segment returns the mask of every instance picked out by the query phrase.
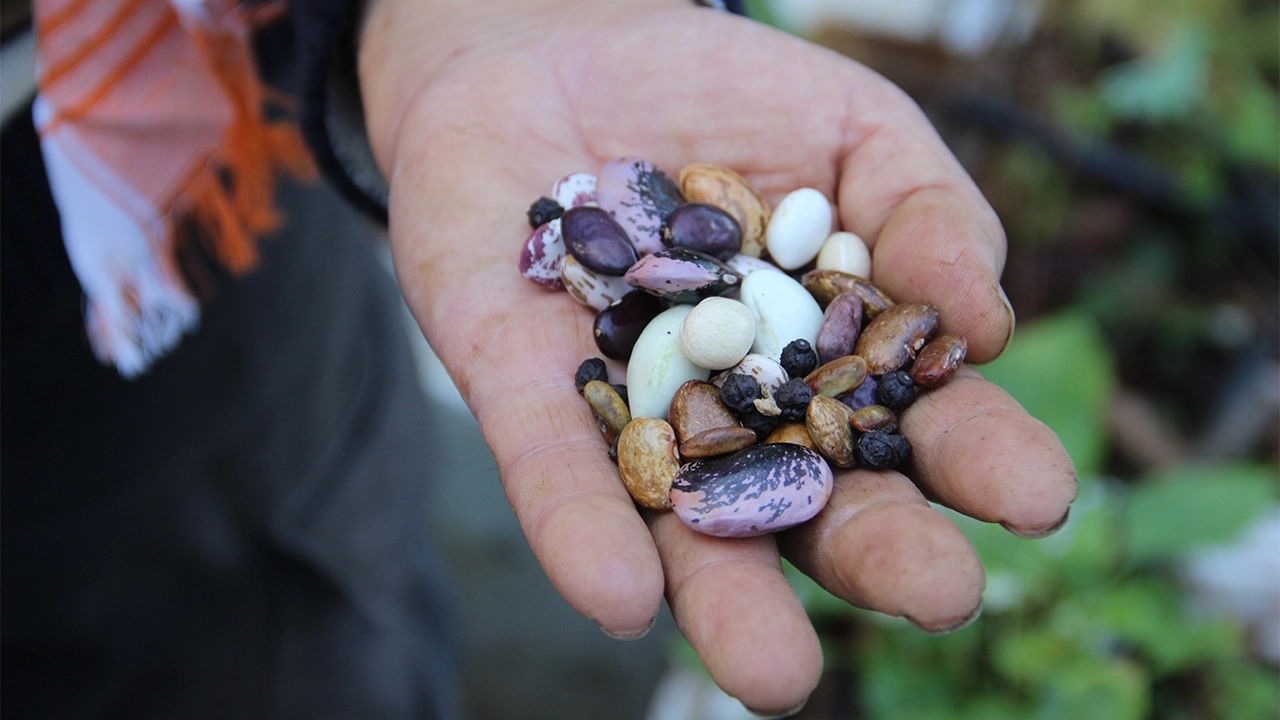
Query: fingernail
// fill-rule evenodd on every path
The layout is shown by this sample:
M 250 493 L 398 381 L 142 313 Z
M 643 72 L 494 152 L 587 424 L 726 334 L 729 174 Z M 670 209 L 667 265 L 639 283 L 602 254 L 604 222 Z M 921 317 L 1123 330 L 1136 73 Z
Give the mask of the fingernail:
M 998 294 L 1007 311 L 1009 319 L 1007 337 L 1000 353 L 1001 355 L 1007 349 L 1015 334 L 1016 328 L 1016 315 L 1012 305 L 1004 289 L 1001 285 L 997 285 Z
M 644 637 L 651 631 L 656 622 L 657 616 L 655 615 L 650 621 L 647 626 L 638 630 L 630 631 L 612 631 L 606 628 L 602 624 L 597 623 L 602 632 L 611 638 L 623 641 L 633 641 Z
M 980 598 L 978 605 L 967 615 L 956 623 L 940 628 L 931 628 L 920 625 L 910 618 L 906 618 L 914 625 L 922 631 L 932 635 L 942 635 L 955 632 L 973 623 L 981 614 L 983 607 L 983 602 Z
M 1001 525 L 1011 533 L 1020 538 L 1033 540 L 1048 537 L 1056 533 L 1062 529 L 1068 521 L 1070 516 L 1070 506 L 1067 511 L 1060 520 L 1047 528 L 1035 531 L 1022 531 L 1002 522 Z
M 794 707 L 779 714 L 773 714 L 765 712 L 760 712 L 747 708 L 744 704 L 744 709 L 754 718 L 759 718 L 762 720 L 775 720 L 779 718 L 786 718 L 799 713 L 807 705 L 807 698 Z

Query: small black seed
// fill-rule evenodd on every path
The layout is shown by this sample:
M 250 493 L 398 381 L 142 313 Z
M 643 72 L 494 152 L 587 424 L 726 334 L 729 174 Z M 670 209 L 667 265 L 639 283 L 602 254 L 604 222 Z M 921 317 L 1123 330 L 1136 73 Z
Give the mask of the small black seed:
M 863 434 L 856 444 L 856 449 L 859 463 L 864 467 L 875 469 L 893 469 L 898 467 L 903 460 L 900 444 L 891 438 L 903 436 L 891 436 L 881 431 L 874 431 Z M 909 443 L 906 450 L 909 454 Z
M 804 422 L 809 404 L 813 397 L 813 390 L 800 377 L 795 377 L 782 384 L 774 394 L 775 401 L 781 411 L 781 419 L 796 422 Z
M 753 402 L 761 397 L 760 386 L 753 376 L 740 373 L 731 373 L 725 380 L 720 389 L 720 396 L 725 405 L 736 412 L 743 413 L 754 409 Z
M 629 406 L 629 398 L 626 385 L 622 384 L 611 384 L 611 385 L 621 398 L 623 403 Z
M 558 218 L 564 213 L 564 209 L 556 200 L 546 197 L 542 197 L 530 206 L 527 214 L 530 226 L 535 229 L 546 223 Z
M 888 434 L 889 441 L 894 445 L 899 458 L 899 466 L 906 464 L 910 459 L 913 449 L 911 443 L 906 437 L 899 434 L 893 434 Z
M 916 398 L 916 388 L 908 372 L 900 370 L 886 374 L 880 378 L 876 392 L 878 403 L 896 412 L 900 412 L 912 404 Z
M 608 375 L 606 366 L 603 360 L 599 358 L 589 358 L 581 363 L 575 374 L 575 385 L 579 394 L 583 394 L 585 386 L 589 381 L 598 380 L 608 383 Z
M 795 339 L 782 350 L 780 363 L 791 378 L 803 378 L 817 368 L 818 357 L 808 341 L 803 339 Z
M 747 411 L 738 414 L 743 426 L 755 432 L 758 438 L 765 438 L 776 429 L 780 421 L 780 416 L 767 416 L 760 412 L 753 406 Z

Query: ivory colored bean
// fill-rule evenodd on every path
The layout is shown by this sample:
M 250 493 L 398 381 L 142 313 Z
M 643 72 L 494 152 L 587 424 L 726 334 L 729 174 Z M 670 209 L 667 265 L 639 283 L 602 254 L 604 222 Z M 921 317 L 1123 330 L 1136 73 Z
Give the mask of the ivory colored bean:
M 784 273 L 756 272 L 748 276 L 743 282 L 740 299 L 749 308 L 756 320 L 757 332 L 752 351 L 778 360 L 785 346 L 797 339 L 804 339 L 812 345 L 816 340 L 817 332 L 823 320 L 823 312 L 811 295 L 798 283 Z
M 812 188 L 802 188 L 789 193 L 776 208 L 770 220 L 766 233 L 766 245 L 772 260 L 780 267 L 786 270 L 799 268 L 814 259 L 831 231 L 833 216 L 831 204 L 821 192 Z
M 635 290 L 622 277 L 598 274 L 587 268 L 570 254 L 564 258 L 561 268 L 561 278 L 563 285 L 575 300 L 599 311 L 603 310 Z
M 818 255 L 816 265 L 818 269 L 839 271 L 870 280 L 872 263 L 871 254 L 863 240 L 855 234 L 848 232 L 836 232 L 826 239 Z
M 710 297 L 698 303 L 685 319 L 681 328 L 681 341 L 684 354 L 695 364 L 711 370 L 722 370 L 734 366 L 745 357 L 755 340 L 756 334 L 755 320 L 750 310 L 742 302 L 720 297 Z
M 706 380 L 708 371 L 694 364 L 686 358 L 680 346 L 679 329 L 685 317 L 691 310 L 692 306 L 684 305 L 671 308 L 661 313 L 648 324 L 634 345 L 627 370 L 627 384 L 632 418 L 646 416 L 666 419 L 672 399 L 679 388 L 686 380 Z

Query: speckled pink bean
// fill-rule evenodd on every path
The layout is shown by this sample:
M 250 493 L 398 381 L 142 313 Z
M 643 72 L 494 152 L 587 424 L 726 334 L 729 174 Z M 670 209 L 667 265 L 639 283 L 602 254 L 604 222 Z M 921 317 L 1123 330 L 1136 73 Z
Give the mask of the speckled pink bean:
M 754 446 L 730 455 L 714 459 L 695 461 L 683 466 L 677 474 L 669 495 L 673 509 L 682 522 L 695 531 L 719 537 L 752 537 L 778 531 L 809 520 L 821 510 L 830 498 L 834 486 L 831 468 L 818 454 L 800 445 L 777 443 Z
M 563 177 L 555 183 L 552 196 L 564 209 L 588 205 L 594 205 L 598 202 L 596 192 L 597 180 L 596 176 L 586 173 L 573 173 Z
M 683 201 L 676 182 L 653 163 L 634 158 L 620 158 L 605 165 L 597 177 L 596 195 L 599 206 L 611 214 L 627 232 L 639 254 L 643 256 L 664 249 L 661 237 L 661 229 L 665 220 Z
M 520 253 L 518 266 L 521 273 L 530 280 L 549 289 L 557 290 L 564 289 L 561 274 L 567 250 L 562 237 L 560 220 L 556 219 L 539 227 L 533 231 L 525 243 Z

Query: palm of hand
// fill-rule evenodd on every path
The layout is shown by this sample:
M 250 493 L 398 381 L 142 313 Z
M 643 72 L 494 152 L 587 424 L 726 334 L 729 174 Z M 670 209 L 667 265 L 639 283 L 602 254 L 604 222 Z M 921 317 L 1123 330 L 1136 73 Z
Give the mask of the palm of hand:
M 714 162 L 735 168 L 774 202 L 794 187 L 815 187 L 837 201 L 841 225 L 875 243 L 875 280 L 898 300 L 926 300 L 940 306 L 945 329 L 966 335 L 975 361 L 989 360 L 1002 349 L 1012 325 L 997 285 L 1005 247 L 997 219 L 912 103 L 877 75 L 830 53 L 742 20 L 691 8 L 620 24 L 562 27 L 464 57 L 422 87 L 401 124 L 391 165 L 391 228 L 398 275 L 412 310 L 473 410 L 499 465 L 506 492 L 538 557 L 565 599 L 608 632 L 624 636 L 643 632 L 656 614 L 664 591 L 682 630 L 721 686 L 753 708 L 772 712 L 793 706 L 811 691 L 822 664 L 816 636 L 780 571 L 779 550 L 836 595 L 864 607 L 907 617 L 926 630 L 947 631 L 975 615 L 985 579 L 973 549 L 955 526 L 928 506 L 924 496 L 1030 536 L 1056 529 L 1075 493 L 1074 472 L 1055 436 L 972 370 L 919 400 L 901 419 L 916 448 L 911 475 L 857 470 L 839 474 L 832 502 L 814 521 L 776 536 L 729 541 L 693 534 L 669 514 L 642 519 L 625 492 L 587 409 L 570 381 L 578 362 L 598 354 L 591 339 L 592 312 L 521 278 L 514 262 L 525 234 L 523 210 L 567 171 L 593 171 L 618 155 L 645 157 L 672 171 L 690 162 Z

